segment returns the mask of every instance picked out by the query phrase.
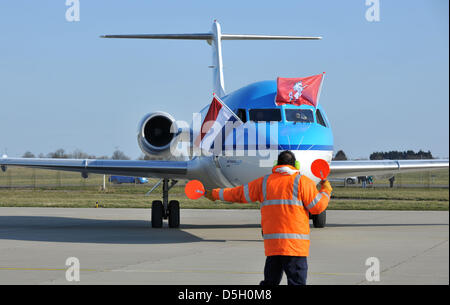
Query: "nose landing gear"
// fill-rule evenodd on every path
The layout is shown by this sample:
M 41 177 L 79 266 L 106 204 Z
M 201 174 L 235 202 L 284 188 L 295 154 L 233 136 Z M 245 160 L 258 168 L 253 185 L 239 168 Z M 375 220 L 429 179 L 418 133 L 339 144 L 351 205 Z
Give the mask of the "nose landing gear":
M 310 219 L 314 220 L 313 221 L 313 224 L 315 228 L 324 228 L 326 225 L 326 210 L 323 211 L 323 212 L 317 215 L 311 215 L 310 213 Z

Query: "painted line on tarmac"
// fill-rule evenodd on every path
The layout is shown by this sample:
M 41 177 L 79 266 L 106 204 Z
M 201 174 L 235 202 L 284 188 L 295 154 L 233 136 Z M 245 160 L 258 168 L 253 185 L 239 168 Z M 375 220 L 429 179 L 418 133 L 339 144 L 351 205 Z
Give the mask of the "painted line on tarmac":
M 32 268 L 14 267 L 0 267 L 0 271 L 67 271 L 67 269 L 59 268 Z M 80 269 L 80 271 L 98 272 L 100 270 L 90 269 Z
M 89 272 L 114 272 L 137 273 L 219 273 L 242 274 L 262 274 L 262 272 L 253 272 L 231 271 L 209 270 L 138 270 L 132 269 L 134 270 L 128 269 L 80 269 L 80 271 Z M 64 268 L 41 268 L 19 267 L 0 267 L 0 271 L 68 271 Z
M 238 271 L 214 270 L 150 270 L 120 269 L 80 269 L 80 271 L 85 272 L 112 272 L 135 273 L 199 273 L 222 274 L 256 274 L 260 275 L 264 272 L 256 272 L 248 271 L 250 272 Z M 0 267 L 0 271 L 67 271 L 67 269 L 61 268 L 36 268 L 14 267 Z M 314 275 L 337 276 L 348 276 L 361 275 L 361 273 L 339 273 L 317 272 L 312 272 L 308 275 Z
M 104 271 L 111 272 L 142 273 L 208 273 L 227 274 L 263 274 L 263 272 L 251 272 L 237 271 L 215 270 L 135 270 L 121 269 L 118 269 L 114 270 L 106 270 Z

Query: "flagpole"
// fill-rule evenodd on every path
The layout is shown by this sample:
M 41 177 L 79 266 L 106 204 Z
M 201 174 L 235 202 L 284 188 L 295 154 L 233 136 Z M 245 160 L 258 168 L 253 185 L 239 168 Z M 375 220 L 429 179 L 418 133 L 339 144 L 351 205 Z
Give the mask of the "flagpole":
M 317 106 L 319 103 L 321 93 L 323 84 L 324 83 L 325 73 L 324 71 L 322 74 L 322 78 L 320 86 L 317 97 L 317 101 L 315 109 L 316 107 L 317 109 Z

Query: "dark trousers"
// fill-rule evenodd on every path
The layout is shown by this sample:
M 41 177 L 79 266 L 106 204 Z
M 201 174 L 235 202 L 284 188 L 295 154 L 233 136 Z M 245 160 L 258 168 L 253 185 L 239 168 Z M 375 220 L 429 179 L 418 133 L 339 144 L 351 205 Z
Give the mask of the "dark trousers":
M 260 285 L 279 285 L 282 279 L 283 271 L 286 273 L 288 285 L 306 285 L 307 271 L 308 270 L 307 259 L 306 257 L 292 256 L 267 256 L 264 271 L 264 281 L 260 281 Z

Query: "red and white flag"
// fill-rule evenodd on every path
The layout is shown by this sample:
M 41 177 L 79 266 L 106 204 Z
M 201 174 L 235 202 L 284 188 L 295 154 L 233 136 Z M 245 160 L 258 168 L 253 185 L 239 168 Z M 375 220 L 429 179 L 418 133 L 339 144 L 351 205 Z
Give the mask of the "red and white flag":
M 323 79 L 324 73 L 321 74 L 307 77 L 299 78 L 285 78 L 277 77 L 277 93 L 275 101 L 276 105 L 291 104 L 298 106 L 304 104 L 313 106 L 317 107 L 318 100 Z
M 233 111 L 228 108 L 215 94 L 213 100 L 209 108 L 205 118 L 201 126 L 200 133 L 196 139 L 194 143 L 197 147 L 210 151 L 212 145 L 218 136 L 222 136 L 222 132 L 224 132 L 225 126 L 227 122 L 234 123 L 234 127 L 243 123 L 236 115 Z

